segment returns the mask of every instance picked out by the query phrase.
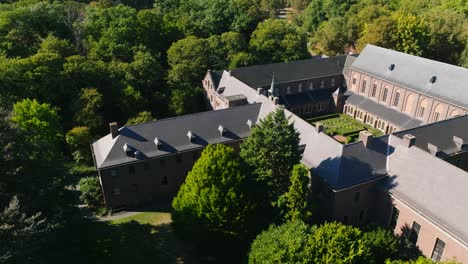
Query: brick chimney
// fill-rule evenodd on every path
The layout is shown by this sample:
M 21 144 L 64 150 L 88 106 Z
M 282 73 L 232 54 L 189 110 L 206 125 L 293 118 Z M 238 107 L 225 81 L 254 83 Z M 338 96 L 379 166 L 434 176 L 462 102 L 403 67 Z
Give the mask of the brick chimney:
M 117 122 L 111 122 L 109 125 L 110 129 L 110 133 L 111 133 L 113 139 L 118 136 L 119 132 L 118 130 L 118 126 Z
M 362 141 L 364 145 L 366 148 L 371 144 L 374 137 L 373 134 L 368 131 L 364 130 L 359 132 L 359 141 Z
M 407 147 L 405 148 L 409 148 L 415 145 L 416 139 L 416 137 L 410 134 L 407 134 L 403 136 L 402 142 L 402 146 Z

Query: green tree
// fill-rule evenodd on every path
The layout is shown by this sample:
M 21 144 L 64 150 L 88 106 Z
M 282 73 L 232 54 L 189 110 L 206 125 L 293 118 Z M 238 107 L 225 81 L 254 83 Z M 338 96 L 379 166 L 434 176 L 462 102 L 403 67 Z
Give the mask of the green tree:
M 326 223 L 315 230 L 314 235 L 310 237 L 309 246 L 311 263 L 335 263 L 339 264 L 343 263 L 369 263 L 372 258 L 370 248 L 361 231 L 357 228 L 341 224 L 336 222 Z
M 276 18 L 276 16 L 279 10 L 285 8 L 286 6 L 286 1 L 284 0 L 261 0 L 261 4 L 262 8 L 268 12 L 271 19 L 272 18 Z
M 370 248 L 373 260 L 373 263 L 384 263 L 388 259 L 397 259 L 399 256 L 399 248 L 400 242 L 398 238 L 394 235 L 395 234 L 391 231 L 380 227 L 364 233 L 363 237 L 367 242 Z
M 304 31 L 310 34 L 314 34 L 314 33 L 318 28 L 320 24 L 326 20 L 326 15 L 325 10 L 323 7 L 323 1 L 321 0 L 312 0 L 305 10 L 299 17 L 299 21 Z
M 461 54 L 459 60 L 459 66 L 461 66 L 467 68 L 468 68 L 468 41 L 465 46 L 465 48 Z
M 130 125 L 142 123 L 153 121 L 156 121 L 156 118 L 153 117 L 150 111 L 144 111 L 139 113 L 134 117 L 128 119 L 125 125 Z
M 327 55 L 333 56 L 339 54 L 343 54 L 345 49 L 347 45 L 352 44 L 348 37 L 346 30 L 346 22 L 345 18 L 341 17 L 337 17 L 329 20 L 321 25 L 315 35 L 310 41 L 323 52 Z
M 300 31 L 299 29 L 283 20 L 274 20 L 270 19 L 260 23 L 252 34 L 249 46 L 250 51 L 256 59 L 258 63 L 284 62 L 305 59 L 310 57 L 307 50 L 307 45 L 305 37 Z
M 396 30 L 395 25 L 395 21 L 392 17 L 384 16 L 377 19 L 370 23 L 365 25 L 364 29 L 361 33 L 361 37 L 357 40 L 357 50 L 360 51 L 368 44 L 373 44 L 382 47 L 386 48 L 395 49 L 396 44 L 393 37 Z
M 98 177 L 86 177 L 79 180 L 79 189 L 81 193 L 80 196 L 80 200 L 84 203 L 88 205 L 92 210 L 98 210 L 103 208 L 104 204 L 104 199 L 99 179 Z
M 299 220 L 294 222 L 288 222 L 279 226 L 272 225 L 265 231 L 258 235 L 252 243 L 248 258 L 250 264 L 263 263 L 311 263 L 308 250 L 309 244 L 309 239 L 313 236 L 314 230 Z
M 60 120 L 57 109 L 46 103 L 41 104 L 34 99 L 33 100 L 25 99 L 14 104 L 13 109 L 12 121 L 20 127 L 20 128 L 27 133 L 25 140 L 35 148 L 29 154 L 34 157 L 41 155 L 51 159 L 57 155 L 57 150 L 62 139 Z
M 310 179 L 308 173 L 309 175 L 309 170 L 304 165 L 300 164 L 296 164 L 293 168 L 291 177 L 290 179 L 291 183 L 288 192 L 284 194 L 281 198 L 280 205 L 285 208 L 283 214 L 286 220 L 295 221 L 303 221 L 307 223 L 312 215 L 311 208 L 309 204 L 310 195 L 309 188 Z
M 256 181 L 267 186 L 266 195 L 271 204 L 277 206 L 278 200 L 280 196 L 287 192 L 290 185 L 290 176 L 294 165 L 299 163 L 301 156 L 299 149 L 299 134 L 293 125 L 285 115 L 284 108 L 280 107 L 275 111 L 270 113 L 254 127 L 252 129 L 251 134 L 241 145 L 240 156 L 250 167 L 255 176 Z
M 422 257 L 420 257 L 415 260 L 406 261 L 402 260 L 388 260 L 384 263 L 387 264 L 461 264 L 455 260 L 441 261 L 442 262 L 436 261 L 438 262 Z
M 201 88 L 195 87 L 197 88 L 189 88 L 175 89 L 171 91 L 170 101 L 169 105 L 169 109 L 173 114 L 178 115 L 182 115 L 186 114 L 193 113 L 203 110 L 203 103 L 202 92 Z
M 73 128 L 67 132 L 65 138 L 68 145 L 72 153 L 73 159 L 74 157 L 75 162 L 82 164 L 86 164 L 91 162 L 91 151 L 89 146 L 92 142 L 93 137 L 89 128 L 85 126 L 79 126 Z
M 218 145 L 209 145 L 205 148 L 200 157 L 193 167 L 172 203 L 174 209 L 172 219 L 176 232 L 188 240 L 215 245 L 223 241 L 228 241 L 243 238 L 252 230 L 249 220 L 254 212 L 255 204 L 250 199 L 247 190 L 247 178 L 243 171 L 241 161 L 232 148 L 219 143 Z
M 429 34 L 429 28 L 426 22 L 422 19 L 416 16 L 410 15 L 396 14 L 395 17 L 397 22 L 396 27 L 394 38 L 396 45 L 396 49 L 399 51 L 418 56 L 422 56 L 425 53 L 430 41 Z
M 18 198 L 14 196 L 4 210 L 0 212 L 0 238 L 2 242 L 0 245 L 0 261 L 7 263 L 36 263 L 37 259 L 36 256 L 44 252 L 42 243 L 46 242 L 45 235 L 56 227 L 47 222 L 40 212 L 31 215 L 27 215 L 21 206 Z
M 83 125 L 88 127 L 92 130 L 100 127 L 102 123 L 102 118 L 99 113 L 102 103 L 102 94 L 95 88 L 85 88 L 81 90 L 80 98 L 76 101 L 75 110 L 76 108 L 75 121 L 78 125 Z

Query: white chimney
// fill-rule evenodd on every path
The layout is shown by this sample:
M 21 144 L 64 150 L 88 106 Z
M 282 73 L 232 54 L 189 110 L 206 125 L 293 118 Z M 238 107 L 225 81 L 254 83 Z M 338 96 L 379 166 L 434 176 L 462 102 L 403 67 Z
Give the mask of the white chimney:
M 157 136 L 156 138 L 155 136 L 154 142 L 156 146 L 157 149 L 159 150 L 162 144 L 162 143 Z
M 226 132 L 226 131 L 222 125 L 219 125 L 218 130 L 219 131 L 221 136 L 223 136 L 224 132 Z
M 195 135 L 189 130 L 187 134 L 187 136 L 190 142 L 192 142 L 195 137 Z
M 402 146 L 407 147 L 405 148 L 409 148 L 415 145 L 416 139 L 416 137 L 410 134 L 407 134 L 403 136 L 402 142 Z
M 250 129 L 252 128 L 254 124 L 253 124 L 252 120 L 248 119 L 247 121 L 247 125 L 248 125 Z
M 453 140 L 455 144 L 459 150 L 462 150 L 464 144 L 464 140 L 462 138 L 455 136 L 453 136 Z
M 123 149 L 125 152 L 127 156 L 131 156 L 133 151 L 133 149 L 130 145 L 129 146 L 126 142 L 123 147 Z
M 321 123 L 317 122 L 316 124 L 315 122 L 315 129 L 317 133 L 323 132 L 324 130 L 324 125 Z
M 432 155 L 436 156 L 438 152 L 439 151 L 437 146 L 433 144 L 429 143 L 428 142 L 427 148 L 428 146 L 429 151 Z

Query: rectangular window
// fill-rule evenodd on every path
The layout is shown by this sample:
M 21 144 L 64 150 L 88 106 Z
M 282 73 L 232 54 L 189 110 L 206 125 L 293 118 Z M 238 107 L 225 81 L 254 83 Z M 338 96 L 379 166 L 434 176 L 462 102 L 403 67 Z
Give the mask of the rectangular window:
M 160 162 L 160 166 L 161 168 L 165 168 L 166 167 L 166 163 L 164 159 L 161 159 Z
M 168 180 L 167 176 L 163 176 L 161 181 L 161 185 L 167 185 L 168 184 Z
M 131 188 L 132 192 L 137 192 L 138 191 L 138 187 L 137 184 L 132 184 Z
M 382 100 L 382 101 L 386 102 L 386 101 L 388 94 L 388 88 L 385 88 L 383 93 Z
M 118 176 L 118 170 L 116 169 L 112 169 L 110 170 L 110 174 L 113 178 L 114 177 Z
M 135 168 L 133 165 L 128 167 L 129 173 L 130 174 L 132 175 L 135 174 Z
M 394 101 L 393 105 L 396 106 L 400 105 L 399 104 L 400 93 L 397 92 L 395 95 Z
M 371 97 L 375 98 L 377 89 L 377 85 L 375 84 L 374 83 L 371 95 Z
M 331 86 L 334 87 L 335 87 L 335 78 L 332 78 L 331 81 Z
M 357 203 L 359 201 L 360 197 L 360 192 L 355 192 L 354 195 L 354 202 Z
M 399 215 L 399 210 L 395 207 L 393 207 L 391 219 L 390 223 L 390 227 L 393 231 L 394 230 L 397 224 L 398 219 Z
M 421 227 L 416 221 L 413 221 L 413 224 L 410 232 L 409 239 L 409 240 L 415 244 L 417 243 L 418 238 Z
M 440 261 L 442 257 L 445 246 L 445 242 L 438 238 L 437 237 L 434 247 L 431 257 L 431 259 L 434 261 Z
M 356 84 L 356 78 L 353 78 L 352 80 L 352 84 Z

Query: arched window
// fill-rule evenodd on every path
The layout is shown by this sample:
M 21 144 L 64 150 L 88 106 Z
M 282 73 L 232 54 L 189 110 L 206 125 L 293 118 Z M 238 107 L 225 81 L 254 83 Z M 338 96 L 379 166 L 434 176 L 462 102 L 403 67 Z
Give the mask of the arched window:
M 393 104 L 393 106 L 397 106 L 399 105 L 400 93 L 398 92 L 396 92 Z
M 371 94 L 371 97 L 375 98 L 377 89 L 377 84 L 375 83 L 374 82 Z
M 367 80 L 364 79 L 362 82 L 361 89 L 361 93 L 365 93 L 367 84 Z
M 388 88 L 386 87 L 383 92 L 382 101 L 386 102 L 386 101 L 388 94 Z

